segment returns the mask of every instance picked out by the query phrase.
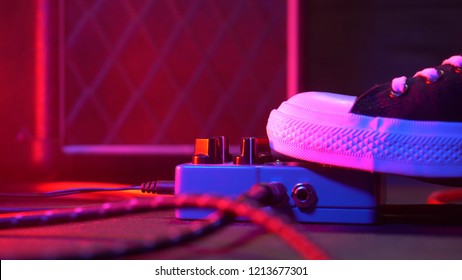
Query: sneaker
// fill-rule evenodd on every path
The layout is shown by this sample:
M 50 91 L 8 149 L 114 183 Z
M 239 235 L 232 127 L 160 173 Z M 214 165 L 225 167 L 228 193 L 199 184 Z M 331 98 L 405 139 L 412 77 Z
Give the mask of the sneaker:
M 377 85 L 358 97 L 322 92 L 308 92 L 297 94 L 281 104 L 279 108 L 271 112 L 267 126 L 267 132 L 271 147 L 277 152 L 294 158 L 323 164 L 374 172 L 432 178 L 447 178 L 462 177 L 462 56 L 458 55 L 445 60 L 439 67 L 425 69 L 416 73 L 412 78 L 401 77 L 393 79 L 391 83 Z

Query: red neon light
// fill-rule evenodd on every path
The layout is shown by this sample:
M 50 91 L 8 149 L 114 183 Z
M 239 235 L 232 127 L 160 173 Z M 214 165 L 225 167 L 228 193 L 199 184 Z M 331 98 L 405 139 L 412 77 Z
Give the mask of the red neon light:
M 297 93 L 298 93 L 298 55 L 299 49 L 298 42 L 299 44 L 298 31 L 298 23 L 299 19 L 298 13 L 299 7 L 298 0 L 288 0 L 287 5 L 287 98 L 289 98 Z
M 33 145 L 32 158 L 33 162 L 38 163 L 42 162 L 45 157 L 45 152 L 44 141 L 48 133 L 47 125 L 47 114 L 48 108 L 46 92 L 47 93 L 47 76 L 48 42 L 47 22 L 48 14 L 48 0 L 36 0 L 36 10 L 35 33 L 35 95 L 34 105 L 35 115 L 35 140 Z

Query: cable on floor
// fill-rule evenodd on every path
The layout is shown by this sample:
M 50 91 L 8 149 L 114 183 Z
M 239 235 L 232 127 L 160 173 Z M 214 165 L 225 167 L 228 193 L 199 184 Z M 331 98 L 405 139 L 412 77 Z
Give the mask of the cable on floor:
M 181 208 L 205 208 L 216 209 L 224 213 L 228 213 L 234 216 L 244 217 L 263 227 L 268 231 L 277 235 L 284 241 L 298 252 L 302 257 L 310 259 L 328 259 L 327 255 L 315 245 L 308 240 L 290 224 L 282 219 L 272 215 L 246 201 L 236 201 L 229 198 L 206 195 L 178 195 L 174 197 L 157 196 L 152 199 L 132 199 L 127 202 L 109 202 L 99 206 L 91 206 L 79 207 L 72 209 L 59 209 L 0 215 L 0 228 L 6 228 L 24 226 L 32 226 L 40 224 L 49 224 L 97 219 L 104 217 L 111 217 L 135 213 L 145 212 L 164 209 Z M 156 246 L 163 247 L 155 242 L 148 244 L 143 243 L 142 246 L 128 247 L 123 250 L 119 248 L 116 252 L 109 252 L 112 254 L 127 254 L 151 251 L 156 249 Z M 92 258 L 98 258 L 100 253 L 96 252 Z M 214 229 L 213 222 L 209 224 L 212 232 Z M 100 254 L 104 257 L 108 252 Z M 262 196 L 267 199 L 267 195 Z M 85 254 L 84 258 L 89 257 Z
M 66 196 L 70 195 L 87 193 L 100 192 L 111 192 L 118 191 L 135 190 L 139 190 L 142 188 L 139 186 L 122 186 L 124 187 L 104 188 L 72 188 L 61 190 L 46 192 L 22 193 L 0 193 L 0 197 L 5 197 L 28 198 L 44 198 L 55 197 Z

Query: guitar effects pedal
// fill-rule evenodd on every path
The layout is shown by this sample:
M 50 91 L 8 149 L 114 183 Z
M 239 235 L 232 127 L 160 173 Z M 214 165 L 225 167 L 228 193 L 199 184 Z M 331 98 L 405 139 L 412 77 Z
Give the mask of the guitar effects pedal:
M 277 182 L 283 184 L 287 189 L 289 200 L 288 211 L 298 222 L 329 223 L 349 223 L 368 224 L 377 222 L 377 210 L 380 198 L 380 180 L 379 175 L 370 173 L 320 165 L 306 162 L 284 162 L 273 158 L 268 139 L 252 137 L 242 138 L 240 155 L 233 157 L 229 154 L 228 142 L 225 136 L 203 139 L 196 139 L 195 150 L 191 163 L 177 165 L 175 173 L 175 194 L 210 194 L 224 196 L 236 197 L 245 192 L 254 184 Z M 182 219 L 202 219 L 214 210 L 188 209 L 177 209 L 176 217 Z

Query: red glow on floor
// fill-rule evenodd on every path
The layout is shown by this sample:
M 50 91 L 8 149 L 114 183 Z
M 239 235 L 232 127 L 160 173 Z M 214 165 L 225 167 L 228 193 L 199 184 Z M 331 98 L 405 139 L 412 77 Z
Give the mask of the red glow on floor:
M 430 204 L 451 204 L 462 203 L 462 190 L 456 189 L 446 189 L 448 190 L 444 190 L 433 192 L 427 199 L 427 203 Z
M 101 182 L 61 181 L 55 182 L 49 182 L 37 183 L 34 187 L 34 191 L 39 193 L 43 192 L 47 192 L 65 190 L 73 189 L 100 188 L 102 189 L 107 188 L 109 189 L 114 188 L 119 188 L 126 187 L 126 184 L 122 184 L 105 182 Z M 72 198 L 85 199 L 100 199 L 104 201 L 109 201 L 118 200 L 123 197 L 124 199 L 142 196 L 145 197 L 153 197 L 153 194 L 143 193 L 139 190 L 111 191 L 103 191 L 95 192 L 76 194 L 71 196 Z

